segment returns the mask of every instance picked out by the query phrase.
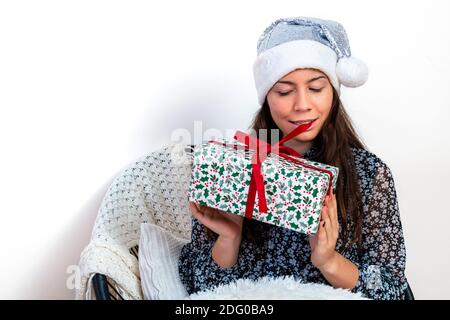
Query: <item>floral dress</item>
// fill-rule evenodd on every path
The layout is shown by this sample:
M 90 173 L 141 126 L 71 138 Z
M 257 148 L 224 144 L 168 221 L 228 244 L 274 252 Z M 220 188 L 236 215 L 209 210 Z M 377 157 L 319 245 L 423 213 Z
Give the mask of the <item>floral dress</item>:
M 359 278 L 352 292 L 360 292 L 363 296 L 373 299 L 404 299 L 407 286 L 405 274 L 406 253 L 394 181 L 390 169 L 382 160 L 372 153 L 363 149 L 352 148 L 363 202 L 363 253 L 358 253 L 356 244 L 341 253 L 343 243 L 340 235 L 335 249 L 355 264 L 359 271 Z M 192 217 L 192 239 L 182 249 L 179 260 L 179 272 L 181 280 L 189 294 L 208 289 L 221 284 L 226 284 L 241 278 L 248 278 L 254 280 L 267 276 L 292 276 L 304 282 L 329 284 L 318 269 L 310 261 L 311 253 L 308 235 L 284 228 L 261 222 L 258 226 L 258 234 L 265 235 L 263 245 L 257 245 L 243 234 L 237 262 L 230 268 L 222 268 L 212 259 L 211 252 L 215 239 L 208 236 L 202 224 Z M 303 155 L 305 159 L 312 159 L 317 150 L 313 147 Z

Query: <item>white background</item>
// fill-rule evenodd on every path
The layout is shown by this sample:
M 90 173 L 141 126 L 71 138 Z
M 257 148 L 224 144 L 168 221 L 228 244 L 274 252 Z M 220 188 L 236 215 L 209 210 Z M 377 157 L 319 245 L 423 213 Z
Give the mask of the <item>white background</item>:
M 366 61 L 370 70 L 369 81 L 361 88 L 343 90 L 343 101 L 364 141 L 392 170 L 396 184 L 407 249 L 407 277 L 417 299 L 450 299 L 450 266 L 449 154 L 450 25 L 448 1 L 260 1 L 91 1 L 0 1 L 0 215 L 0 299 L 72 299 L 75 293 L 66 287 L 67 268 L 78 263 L 80 252 L 87 243 L 100 202 L 112 180 L 119 170 L 137 158 L 169 142 L 175 129 L 184 128 L 193 131 L 194 120 L 203 120 L 201 129 L 246 129 L 257 107 L 252 68 L 258 36 L 274 20 L 281 17 L 312 16 L 340 21 L 346 28 L 354 55 Z M 195 143 L 209 136 L 194 138 Z

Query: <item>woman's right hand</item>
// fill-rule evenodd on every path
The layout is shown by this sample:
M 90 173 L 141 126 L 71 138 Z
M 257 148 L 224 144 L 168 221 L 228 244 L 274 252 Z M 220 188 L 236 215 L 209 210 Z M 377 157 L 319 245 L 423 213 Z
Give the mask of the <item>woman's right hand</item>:
M 204 225 L 208 228 L 216 233 L 224 239 L 235 240 L 241 238 L 242 234 L 243 217 L 233 214 L 217 209 L 205 206 L 200 205 L 194 202 L 189 201 L 189 203 L 192 214 L 200 223 Z

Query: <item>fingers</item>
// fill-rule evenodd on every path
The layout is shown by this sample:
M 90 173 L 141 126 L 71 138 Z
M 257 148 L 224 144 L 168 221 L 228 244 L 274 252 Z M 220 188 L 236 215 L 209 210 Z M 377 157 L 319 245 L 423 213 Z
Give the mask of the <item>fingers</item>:
M 200 216 L 199 208 L 198 208 L 196 203 L 192 202 L 189 202 L 189 206 L 192 214 L 194 217 L 198 219 L 199 214 Z
M 333 237 L 337 238 L 338 234 L 338 219 L 337 208 L 336 197 L 334 193 L 332 193 L 332 194 L 328 199 L 327 203 L 326 204 L 329 210 L 328 211 L 329 216 L 331 223 L 331 228 L 333 231 Z
M 242 225 L 244 218 L 245 217 L 231 213 L 225 212 L 222 214 L 226 214 L 228 219 L 229 219 L 234 222 L 240 225 Z
M 336 225 L 338 220 L 337 211 L 337 205 L 336 196 L 333 192 L 332 194 L 329 202 L 330 212 L 332 213 L 331 218 L 336 221 Z
M 309 243 L 312 251 L 314 251 L 315 248 L 317 243 L 318 237 L 318 230 L 316 233 L 309 236 Z M 319 223 L 319 227 L 320 229 L 320 225 Z
M 192 202 L 190 202 L 189 205 L 191 209 L 193 216 L 202 224 L 214 232 L 220 235 L 223 231 L 223 223 L 222 225 L 223 219 L 222 221 L 218 215 L 217 217 L 215 209 Z
M 208 216 L 205 212 L 207 211 L 203 209 L 202 206 L 194 202 L 189 202 L 189 205 L 193 216 L 203 224 L 208 217 Z
M 330 209 L 327 207 L 325 207 L 325 209 L 323 213 L 324 228 L 327 234 L 327 240 L 331 240 L 334 234 L 333 230 L 334 224 L 332 221 L 330 214 Z
M 319 240 L 327 242 L 331 231 L 331 224 L 328 211 L 328 207 L 324 206 L 322 210 L 321 220 L 319 228 Z
M 338 238 L 339 230 L 339 226 L 337 212 L 336 198 L 334 194 L 326 197 L 324 206 L 323 207 L 321 217 L 321 221 L 325 225 L 323 226 L 325 231 L 326 235 L 327 244 L 331 246 L 335 246 Z

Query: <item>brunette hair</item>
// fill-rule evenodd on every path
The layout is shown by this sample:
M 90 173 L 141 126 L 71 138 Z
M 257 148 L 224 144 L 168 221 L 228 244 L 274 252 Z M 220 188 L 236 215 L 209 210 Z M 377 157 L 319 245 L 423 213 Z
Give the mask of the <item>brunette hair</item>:
M 333 97 L 332 106 L 328 117 L 313 143 L 316 150 L 312 160 L 338 167 L 339 172 L 336 189 L 336 196 L 339 224 L 341 228 L 342 239 L 344 246 L 341 253 L 350 247 L 353 243 L 357 244 L 359 250 L 361 250 L 362 236 L 362 215 L 363 211 L 362 200 L 355 168 L 355 165 L 351 148 L 367 149 L 355 130 L 351 120 L 346 112 L 336 91 L 333 86 Z M 271 114 L 269 105 L 266 99 L 253 118 L 250 128 L 258 138 L 272 145 L 271 134 L 266 134 L 272 129 L 279 129 L 280 140 L 284 135 L 274 121 Z M 251 241 L 261 244 L 265 238 L 263 233 L 258 231 L 262 223 L 256 220 L 244 219 L 243 232 Z M 205 227 L 211 236 L 212 231 Z

